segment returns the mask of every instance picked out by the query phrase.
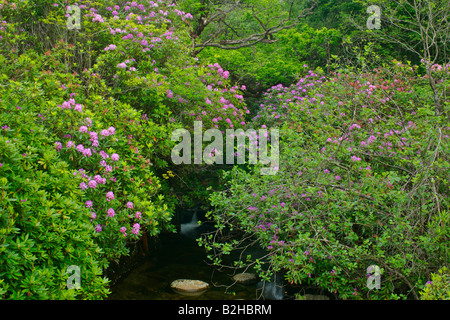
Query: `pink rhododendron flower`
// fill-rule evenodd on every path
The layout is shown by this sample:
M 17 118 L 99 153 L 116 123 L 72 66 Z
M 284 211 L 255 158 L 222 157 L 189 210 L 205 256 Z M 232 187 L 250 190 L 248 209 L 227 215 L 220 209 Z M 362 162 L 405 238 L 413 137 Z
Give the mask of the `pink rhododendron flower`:
M 85 157 L 90 157 L 92 156 L 92 152 L 90 148 L 86 148 L 88 149 L 84 149 L 82 152 Z
M 114 217 L 115 215 L 115 210 L 111 208 L 110 207 L 107 211 L 107 216 L 110 217 Z
M 83 152 L 84 150 L 84 146 L 82 144 L 78 144 L 80 145 L 77 145 L 76 150 L 79 152 Z
M 115 197 L 113 192 L 111 191 L 109 191 L 106 195 L 107 201 L 113 200 Z
M 138 234 L 139 234 L 140 225 L 137 223 L 136 222 L 133 226 L 132 233 L 137 235 Z
M 97 186 L 97 182 L 94 180 L 90 180 L 88 183 L 89 187 L 93 189 L 95 189 Z
M 62 143 L 60 142 L 56 142 L 55 145 L 56 150 L 59 151 L 62 149 Z
M 102 156 L 103 159 L 109 158 L 109 156 L 105 151 L 101 150 L 99 153 L 101 157 Z

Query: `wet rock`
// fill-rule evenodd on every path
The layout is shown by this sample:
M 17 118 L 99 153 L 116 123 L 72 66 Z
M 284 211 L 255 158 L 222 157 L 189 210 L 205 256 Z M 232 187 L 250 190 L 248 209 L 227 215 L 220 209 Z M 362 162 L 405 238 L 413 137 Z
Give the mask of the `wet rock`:
M 171 285 L 172 290 L 180 294 L 190 296 L 197 296 L 203 294 L 209 288 L 209 284 L 205 282 L 198 280 L 183 279 L 179 279 L 172 282 Z
M 232 280 L 237 282 L 238 283 L 242 284 L 247 285 L 255 284 L 258 280 L 256 274 L 250 273 L 241 273 L 234 275 L 232 278 Z

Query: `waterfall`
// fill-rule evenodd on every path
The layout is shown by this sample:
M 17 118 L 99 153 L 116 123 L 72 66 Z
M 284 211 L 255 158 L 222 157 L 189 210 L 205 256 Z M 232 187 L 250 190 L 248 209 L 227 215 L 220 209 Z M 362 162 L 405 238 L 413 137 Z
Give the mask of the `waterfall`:
M 197 210 L 195 210 L 193 214 L 192 218 L 190 222 L 181 224 L 180 227 L 180 233 L 187 236 L 195 233 L 195 229 L 199 227 L 198 222 L 197 214 Z
M 262 294 L 264 298 L 264 299 L 271 300 L 283 300 L 285 296 L 285 289 L 284 284 L 283 277 L 280 273 L 276 272 L 272 275 L 270 281 L 266 281 L 264 280 L 259 282 L 257 285 L 258 288 L 262 289 Z

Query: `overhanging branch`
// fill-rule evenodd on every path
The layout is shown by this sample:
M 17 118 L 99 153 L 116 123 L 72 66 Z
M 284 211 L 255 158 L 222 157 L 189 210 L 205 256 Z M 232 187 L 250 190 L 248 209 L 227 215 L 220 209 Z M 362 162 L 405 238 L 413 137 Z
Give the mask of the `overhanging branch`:
M 229 23 L 225 21 L 229 13 L 235 10 L 240 5 L 240 1 L 238 0 L 225 10 L 220 9 L 209 17 L 198 20 L 199 25 L 193 35 L 194 45 L 193 44 L 194 50 L 193 55 L 196 55 L 207 47 L 214 47 L 226 50 L 233 50 L 246 47 L 250 47 L 260 43 L 272 44 L 278 41 L 273 36 L 283 30 L 293 28 L 299 23 L 301 19 L 313 13 L 313 11 L 318 4 L 318 0 L 314 0 L 309 7 L 304 9 L 292 21 L 292 14 L 293 2 L 291 2 L 288 13 L 289 17 L 280 21 L 275 25 L 271 27 L 268 26 L 270 22 L 281 18 L 281 16 L 277 16 L 271 17 L 265 22 L 258 16 L 261 12 L 266 10 L 266 8 L 262 9 L 257 12 L 252 7 L 252 16 L 257 21 L 259 26 L 262 31 L 254 33 L 244 37 L 236 39 L 218 39 L 220 33 L 215 33 L 208 39 L 200 43 L 196 43 L 196 39 L 200 38 L 200 33 L 209 25 L 213 23 L 221 23 L 233 31 L 234 35 L 238 35 L 237 31 L 231 27 Z

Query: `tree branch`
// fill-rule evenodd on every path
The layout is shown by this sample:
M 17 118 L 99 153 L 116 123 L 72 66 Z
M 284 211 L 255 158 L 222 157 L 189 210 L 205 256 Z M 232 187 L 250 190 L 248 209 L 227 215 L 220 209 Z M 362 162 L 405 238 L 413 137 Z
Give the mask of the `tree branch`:
M 275 16 L 269 17 L 267 21 L 263 21 L 258 15 L 262 12 L 268 10 L 268 8 L 263 8 L 257 11 L 255 7 L 251 7 L 252 17 L 257 21 L 261 31 L 236 39 L 227 39 L 217 40 L 221 33 L 216 33 L 208 39 L 200 43 L 195 43 L 193 55 L 196 55 L 206 47 L 214 47 L 226 50 L 233 50 L 241 48 L 254 46 L 258 43 L 264 43 L 271 44 L 277 41 L 273 36 L 283 30 L 295 27 L 300 21 L 300 19 L 312 14 L 319 0 L 313 0 L 311 6 L 302 10 L 296 17 L 295 20 L 292 20 L 292 12 L 294 1 L 291 2 L 288 14 L 288 18 L 280 20 L 282 16 Z M 236 10 L 241 3 L 240 0 L 238 0 L 225 10 L 221 8 L 216 11 L 211 17 L 198 20 L 199 25 L 193 33 L 192 33 L 194 40 L 200 37 L 201 34 L 213 21 L 222 23 L 228 28 L 232 30 L 235 35 L 239 36 L 237 31 L 225 20 L 230 12 Z M 274 20 L 280 21 L 275 25 L 271 27 L 267 26 Z

